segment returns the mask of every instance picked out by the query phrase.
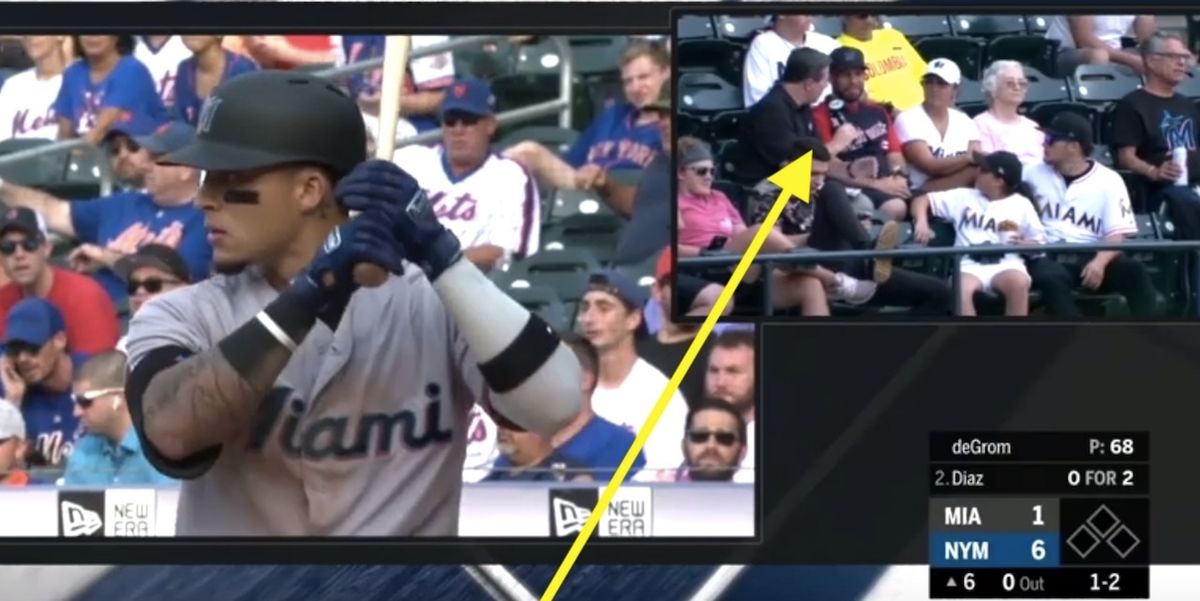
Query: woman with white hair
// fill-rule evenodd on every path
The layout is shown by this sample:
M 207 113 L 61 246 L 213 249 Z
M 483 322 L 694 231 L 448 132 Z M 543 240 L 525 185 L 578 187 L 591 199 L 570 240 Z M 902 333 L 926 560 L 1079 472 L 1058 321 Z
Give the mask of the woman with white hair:
M 1043 159 L 1043 145 L 1044 135 L 1036 122 L 1020 114 L 1017 109 L 1025 102 L 1029 86 L 1022 64 L 1011 60 L 998 60 L 989 65 L 985 71 L 981 82 L 988 109 L 974 118 L 980 137 L 982 152 L 987 153 L 1003 150 L 1016 154 L 1022 163 L 1040 163 Z

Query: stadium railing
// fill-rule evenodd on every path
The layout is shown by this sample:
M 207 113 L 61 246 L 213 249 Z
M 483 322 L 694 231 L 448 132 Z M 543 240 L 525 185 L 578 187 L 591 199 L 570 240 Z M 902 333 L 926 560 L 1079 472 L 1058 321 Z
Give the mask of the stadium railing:
M 1194 283 L 1200 281 L 1200 240 L 1182 241 L 1132 241 L 1116 243 L 1078 244 L 1049 244 L 1034 246 L 987 245 L 971 247 L 936 247 L 902 248 L 886 250 L 824 251 L 804 249 L 789 253 L 760 254 L 754 258 L 753 263 L 763 265 L 768 272 L 782 265 L 797 265 L 885 258 L 898 259 L 925 259 L 969 255 L 990 257 L 1011 254 L 1083 254 L 1101 251 L 1116 251 L 1162 253 L 1192 253 L 1191 278 Z M 733 268 L 741 259 L 741 255 L 732 254 L 679 258 L 677 262 L 679 271 L 692 273 L 713 268 Z M 961 275 L 959 261 L 952 261 L 951 277 L 953 291 L 954 315 L 961 315 Z M 775 315 L 772 300 L 773 283 L 771 278 L 763 278 L 762 310 L 765 317 Z M 1200 287 L 1196 287 L 1191 293 L 1196 314 L 1200 317 Z
M 550 114 L 559 113 L 561 126 L 569 129 L 571 122 L 571 113 L 573 65 L 571 49 L 566 39 L 560 36 L 552 38 L 559 51 L 560 95 L 558 99 L 500 113 L 496 117 L 499 124 L 504 125 L 531 120 Z M 74 138 L 0 156 L 0 166 L 11 165 L 46 155 L 67 153 L 90 146 L 83 138 Z M 501 35 L 456 37 L 444 42 L 414 49 L 409 54 L 410 59 L 434 55 L 464 47 L 507 38 Z M 315 75 L 328 79 L 334 79 L 380 68 L 384 60 L 380 57 L 343 66 L 317 71 Z M 403 145 L 431 142 L 440 139 L 442 132 L 439 128 L 404 139 Z M 101 196 L 111 194 L 114 182 L 111 171 L 105 161 L 101 161 Z

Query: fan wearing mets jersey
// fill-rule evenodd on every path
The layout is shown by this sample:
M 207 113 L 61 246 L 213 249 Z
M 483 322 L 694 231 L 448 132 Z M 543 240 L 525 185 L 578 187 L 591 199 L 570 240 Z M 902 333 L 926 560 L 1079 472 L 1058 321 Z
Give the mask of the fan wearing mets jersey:
M 1026 246 L 1045 243 L 1045 231 L 1022 178 L 1022 166 L 1019 158 L 1011 152 L 997 151 L 982 157 L 975 187 L 954 189 L 922 195 L 913 200 L 911 210 L 914 221 L 914 239 L 921 244 L 927 244 L 934 236 L 928 220 L 930 215 L 953 222 L 955 227 L 955 246 L 962 247 L 1002 244 Z M 1005 316 L 1024 316 L 1028 314 L 1031 280 L 1023 260 L 1015 249 L 1013 253 L 1002 255 L 965 255 L 960 259 L 961 281 L 960 315 L 975 316 L 974 294 L 980 290 L 1000 293 L 1005 299 Z
M 366 131 L 356 102 L 334 84 L 299 72 L 259 71 L 225 81 L 206 99 L 193 143 L 161 160 L 203 170 L 198 202 L 206 216 L 217 276 L 165 294 L 141 309 L 131 321 L 127 343 L 131 365 L 126 397 L 147 458 L 164 474 L 183 480 L 176 523 L 176 535 L 311 535 L 452 536 L 457 534 L 469 409 L 478 402 L 501 424 L 550 436 L 572 421 L 581 409 L 579 362 L 548 325 L 499 290 L 463 254 L 456 236 L 440 224 L 417 180 L 389 161 L 366 160 Z M 391 273 L 381 285 L 360 287 L 353 274 L 365 262 Z
M 1092 123 L 1078 113 L 1064 112 L 1058 114 L 1046 129 L 1044 163 L 1025 169 L 1024 179 L 1031 189 L 1050 243 L 1120 243 L 1138 230 L 1128 192 L 1123 179 L 1118 173 L 1088 158 L 1093 150 Z M 1035 257 L 1026 262 L 1035 288 L 1041 291 L 1048 313 L 1058 316 L 1082 316 L 1072 293 L 1078 287 L 1104 293 L 1116 293 L 1125 297 L 1131 314 L 1138 316 L 1154 315 L 1158 297 L 1146 267 L 1140 262 L 1118 251 L 1101 251 L 1096 253 L 1055 257 Z
M 493 154 L 489 148 L 496 129 L 495 100 L 489 85 L 484 81 L 472 78 L 454 83 L 448 88 L 441 107 L 442 143 L 436 147 L 413 145 L 399 149 L 393 155 L 394 162 L 417 179 L 426 192 L 440 221 L 457 236 L 468 259 L 485 271 L 492 269 L 498 261 L 523 258 L 537 250 L 540 227 L 539 195 L 536 181 L 517 161 Z

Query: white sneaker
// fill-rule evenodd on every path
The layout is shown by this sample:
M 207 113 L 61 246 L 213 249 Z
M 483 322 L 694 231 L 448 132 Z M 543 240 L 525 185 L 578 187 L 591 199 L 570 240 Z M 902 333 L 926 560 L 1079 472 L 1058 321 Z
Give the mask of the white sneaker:
M 829 293 L 829 300 L 843 301 L 855 305 L 864 304 L 872 298 L 878 288 L 876 282 L 868 280 L 860 280 L 841 273 L 835 274 L 836 282 L 834 289 Z

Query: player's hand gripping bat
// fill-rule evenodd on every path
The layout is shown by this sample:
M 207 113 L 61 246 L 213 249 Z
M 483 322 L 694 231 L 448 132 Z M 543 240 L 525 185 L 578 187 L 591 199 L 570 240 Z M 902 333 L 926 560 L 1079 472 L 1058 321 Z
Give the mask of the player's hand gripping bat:
M 410 38 L 406 36 L 387 36 L 385 43 L 384 58 L 382 68 L 381 91 L 379 114 L 379 127 L 375 142 L 375 158 L 391 161 L 395 147 L 395 138 L 400 109 L 404 75 L 407 67 L 410 44 Z M 389 275 L 385 269 L 375 264 L 362 263 L 355 266 L 354 277 L 356 283 L 365 287 L 376 287 L 382 285 L 387 279 Z

